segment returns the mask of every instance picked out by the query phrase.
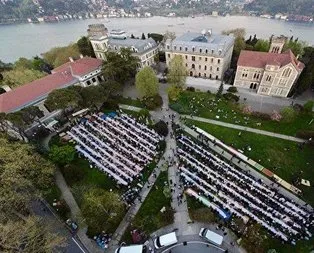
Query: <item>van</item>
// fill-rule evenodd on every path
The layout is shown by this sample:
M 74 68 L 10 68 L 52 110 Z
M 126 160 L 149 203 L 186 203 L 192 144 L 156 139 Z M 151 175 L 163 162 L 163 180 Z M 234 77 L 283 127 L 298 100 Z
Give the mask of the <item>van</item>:
M 132 245 L 128 246 L 124 246 L 120 247 L 117 249 L 116 249 L 115 253 L 142 253 L 146 252 L 146 247 L 143 245 Z
M 206 228 L 201 228 L 200 233 L 199 231 L 199 236 L 218 246 L 220 246 L 221 245 L 223 241 L 223 237 L 222 236 L 218 234 L 213 232 L 210 230 Z
M 154 245 L 156 249 L 158 249 L 175 244 L 178 242 L 175 232 L 173 232 L 157 237 L 154 241 Z

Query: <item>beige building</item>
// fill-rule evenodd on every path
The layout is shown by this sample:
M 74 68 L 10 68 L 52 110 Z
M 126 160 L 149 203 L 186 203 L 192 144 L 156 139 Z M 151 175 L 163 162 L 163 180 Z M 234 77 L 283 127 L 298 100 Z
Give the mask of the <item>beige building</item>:
M 218 35 L 212 34 L 211 30 L 207 31 L 203 30 L 201 33 L 194 33 L 190 32 L 186 33 L 180 37 L 173 40 L 167 40 L 165 45 L 166 61 L 168 66 L 173 57 L 176 55 L 180 55 L 183 59 L 186 69 L 187 75 L 197 77 L 209 78 L 219 80 L 223 78 L 225 72 L 230 66 L 234 43 L 234 36 Z
M 130 48 L 133 56 L 138 57 L 140 61 L 140 68 L 153 65 L 155 62 L 155 57 L 158 53 L 158 46 L 154 40 L 150 38 L 143 40 L 139 39 L 135 39 L 128 37 L 124 31 L 118 30 L 112 30 L 109 35 L 105 35 L 95 36 L 89 37 L 96 56 L 99 59 L 105 59 L 105 53 L 108 51 L 113 51 L 118 52 L 122 48 Z
M 304 68 L 304 64 L 297 59 L 291 50 L 281 53 L 284 45 L 284 41 L 275 39 L 272 42 L 269 53 L 265 52 L 248 51 L 242 50 L 237 65 L 237 70 L 234 83 L 234 86 L 254 90 L 259 94 L 272 96 L 287 97 L 295 84 Z

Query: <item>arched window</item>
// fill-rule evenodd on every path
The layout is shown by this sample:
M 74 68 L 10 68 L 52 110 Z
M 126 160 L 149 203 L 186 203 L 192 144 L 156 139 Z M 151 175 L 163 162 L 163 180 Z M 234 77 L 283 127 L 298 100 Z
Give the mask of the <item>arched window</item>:
M 195 47 L 193 47 L 192 49 L 193 53 L 195 51 Z
M 202 53 L 202 49 L 199 49 L 199 52 Z
M 207 66 L 205 64 L 204 69 L 205 70 L 207 70 Z
M 201 73 L 199 73 L 199 77 L 201 77 Z
M 192 69 L 195 69 L 195 64 L 192 64 Z
M 285 77 L 289 77 L 292 71 L 291 68 L 288 68 L 284 70 L 282 76 Z

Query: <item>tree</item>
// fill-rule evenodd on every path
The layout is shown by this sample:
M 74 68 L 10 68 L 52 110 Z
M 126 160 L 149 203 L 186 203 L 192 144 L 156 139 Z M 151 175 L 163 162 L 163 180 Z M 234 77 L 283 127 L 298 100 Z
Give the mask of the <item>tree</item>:
M 186 79 L 186 69 L 185 69 L 182 57 L 178 55 L 175 55 L 171 60 L 169 66 L 169 71 L 167 75 L 167 79 L 169 84 L 172 85 L 179 87 L 183 87 L 185 85 Z
M 70 110 L 76 108 L 79 104 L 81 100 L 81 96 L 79 94 L 76 90 L 69 87 L 70 88 L 57 89 L 53 91 L 50 93 L 45 101 L 45 106 L 51 110 L 51 111 L 59 109 L 65 110 L 68 109 Z
M 80 52 L 83 56 L 87 56 L 94 57 L 95 59 L 95 54 L 91 43 L 87 37 L 86 36 L 82 36 L 77 42 L 77 45 Z
M 99 188 L 93 188 L 86 192 L 83 197 L 82 205 L 81 209 L 85 219 L 88 225 L 89 235 L 100 233 L 102 231 L 106 231 L 113 228 L 113 225 L 122 220 L 121 219 L 124 214 L 124 210 L 123 201 L 122 203 L 118 194 L 114 192 L 110 192 Z
M 146 34 L 142 33 L 141 39 L 144 40 L 146 39 L 145 35 Z
M 159 43 L 163 41 L 164 37 L 162 34 L 154 33 L 148 33 L 148 38 L 152 38 L 156 43 Z
M 305 112 L 310 113 L 313 111 L 314 105 L 314 100 L 310 100 L 306 102 L 303 107 Z
M 52 146 L 49 152 L 49 159 L 55 163 L 61 166 L 64 166 L 70 163 L 74 160 L 76 152 L 74 147 L 70 145 L 59 146 L 53 145 L 55 146 Z
M 128 48 L 121 48 L 119 53 L 115 52 L 108 51 L 106 54 L 105 60 L 103 64 L 102 72 L 105 77 L 109 80 L 115 81 L 119 83 L 120 85 L 124 85 L 126 81 L 131 80 L 129 79 L 134 78 L 137 72 L 137 69 L 139 65 L 139 60 L 138 58 L 133 56 L 131 50 Z
M 15 69 L 17 68 L 32 69 L 33 67 L 32 61 L 26 58 L 22 57 L 21 57 L 14 63 L 14 67 Z
M 256 43 L 253 48 L 255 50 L 253 51 L 268 52 L 270 48 L 270 44 L 268 40 L 265 40 L 259 39 Z
M 135 37 L 132 33 L 131 35 L 131 39 L 135 39 Z
M 53 48 L 47 52 L 43 54 L 43 56 L 44 60 L 54 67 L 57 67 L 69 61 L 69 57 L 76 58 L 77 58 L 81 55 L 80 54 L 79 48 L 77 44 L 70 44 L 70 45 L 63 47 L 57 47 Z
M 295 119 L 296 115 L 296 114 L 295 110 L 291 107 L 286 107 L 282 109 L 281 112 L 282 119 L 286 122 L 291 122 Z
M 6 120 L 10 123 L 6 125 L 9 127 L 9 131 L 13 132 L 14 135 L 18 135 L 19 138 L 23 140 L 27 141 L 27 136 L 25 132 L 25 131 L 27 127 L 27 123 L 24 121 L 23 117 L 23 113 L 22 111 L 18 111 L 16 112 L 10 113 L 6 115 Z
M 80 93 L 82 98 L 82 103 L 84 107 L 95 107 L 96 110 L 99 110 L 103 103 L 108 100 L 109 93 L 102 85 L 99 85 L 95 86 L 91 86 L 83 88 Z
M 290 41 L 290 40 L 286 42 L 284 46 L 283 51 L 285 51 L 289 49 L 293 52 L 295 56 L 302 56 L 304 53 L 305 52 L 304 49 L 307 45 L 307 43 L 303 41 Z
M 176 85 L 172 85 L 167 89 L 169 100 L 172 101 L 177 101 L 180 96 L 181 92 L 182 92 L 182 88 L 180 87 L 174 86 Z
M 154 71 L 151 67 L 147 66 L 148 67 L 145 67 L 137 73 L 135 83 L 137 89 L 141 97 L 151 97 L 158 94 L 158 80 Z
M 168 124 L 167 126 L 166 122 L 160 120 L 160 121 L 157 122 L 154 126 L 154 130 L 160 135 L 166 137 L 168 134 Z
M 221 82 L 217 92 L 216 94 L 216 98 L 220 98 L 222 96 L 223 90 L 223 82 Z
M 1 252 L 13 252 L 36 253 L 43 253 L 56 252 L 58 247 L 60 249 L 66 245 L 65 241 L 65 237 L 56 234 L 51 232 L 54 224 L 46 220 L 33 216 L 29 216 L 24 219 L 17 221 L 10 221 L 4 224 L 0 224 L 0 246 Z

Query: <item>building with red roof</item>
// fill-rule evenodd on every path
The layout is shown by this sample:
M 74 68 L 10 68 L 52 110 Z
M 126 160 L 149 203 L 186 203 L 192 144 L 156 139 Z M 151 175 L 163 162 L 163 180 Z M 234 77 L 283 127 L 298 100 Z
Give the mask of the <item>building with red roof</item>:
M 297 81 L 304 68 L 304 64 L 298 60 L 291 50 L 281 53 L 284 44 L 284 40 L 282 43 L 278 40 L 274 39 L 274 43 L 271 43 L 270 52 L 262 52 L 242 50 L 237 63 L 237 69 L 234 86 L 254 90 L 259 94 L 266 95 L 283 97 L 287 97 Z
M 96 85 L 103 80 L 103 76 L 101 74 L 102 61 L 98 59 L 87 57 L 82 57 L 75 61 L 72 59 L 68 62 L 52 70 L 52 74 L 46 76 L 42 78 L 9 91 L 0 95 L 0 112 L 8 113 L 18 111 L 28 106 L 35 105 L 41 105 L 42 107 L 44 101 L 50 92 L 56 89 L 63 88 L 73 85 L 80 85 L 84 87 L 91 85 Z

